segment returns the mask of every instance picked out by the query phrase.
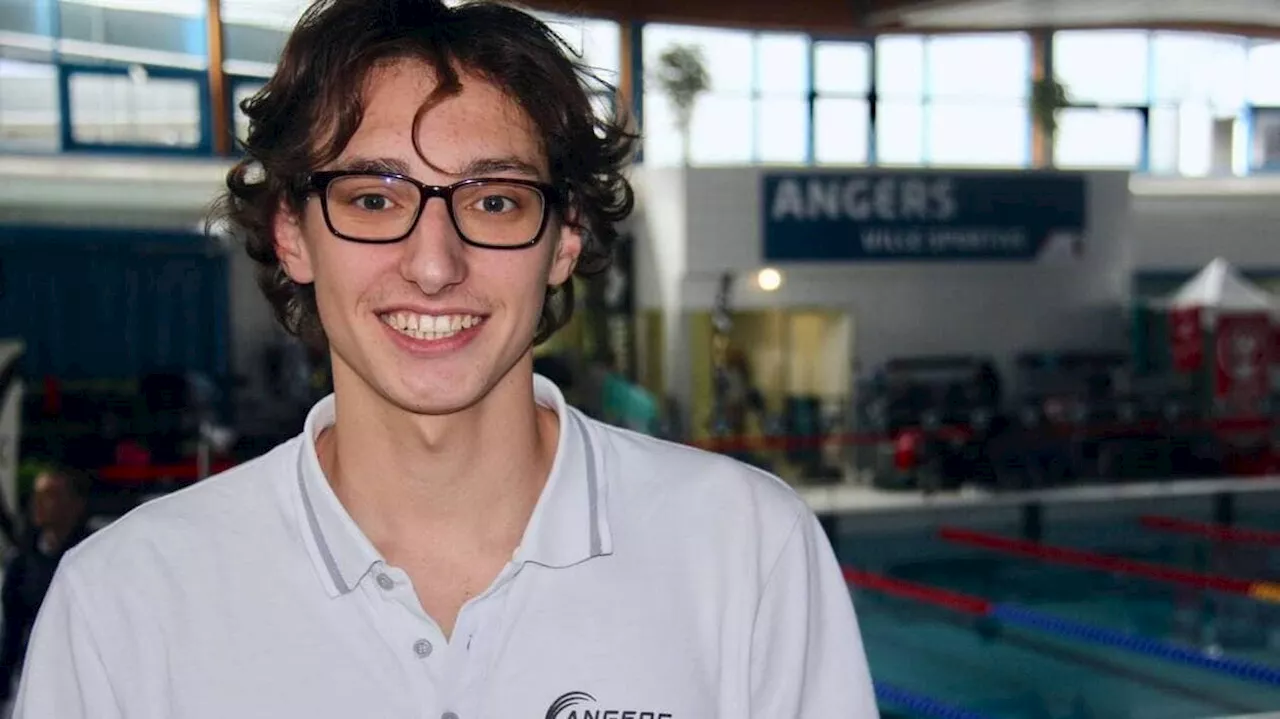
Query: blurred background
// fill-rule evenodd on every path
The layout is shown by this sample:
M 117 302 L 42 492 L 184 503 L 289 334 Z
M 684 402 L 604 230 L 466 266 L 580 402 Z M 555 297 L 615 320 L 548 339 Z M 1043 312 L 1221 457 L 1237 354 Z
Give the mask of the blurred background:
M 818 511 L 848 572 L 886 716 L 1033 719 L 1236 717 L 1280 710 L 1280 533 L 1280 460 L 1275 422 L 1280 403 L 1280 4 L 1246 0 L 1109 3 L 1098 0 L 812 0 L 793 4 L 701 0 L 530 0 L 607 85 L 592 83 L 600 114 L 627 111 L 644 137 L 631 174 L 639 199 L 610 273 L 580 284 L 574 322 L 537 352 L 537 368 L 589 414 L 638 431 L 732 455 L 782 476 Z M 0 529 L 15 549 L 33 528 L 29 508 L 37 477 L 56 464 L 87 472 L 92 525 L 249 458 L 297 433 L 309 407 L 329 390 L 327 360 L 279 332 L 235 238 L 205 220 L 246 129 L 238 104 L 262 86 L 304 4 L 295 0 L 0 0 Z

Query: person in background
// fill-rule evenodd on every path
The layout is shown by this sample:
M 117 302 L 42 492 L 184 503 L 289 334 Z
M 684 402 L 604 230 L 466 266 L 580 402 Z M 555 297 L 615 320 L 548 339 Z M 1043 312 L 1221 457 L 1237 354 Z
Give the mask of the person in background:
M 55 467 L 44 471 L 36 477 L 31 503 L 31 531 L 19 544 L 18 553 L 6 568 L 1 595 L 4 622 L 0 627 L 0 702 L 8 701 L 12 692 L 13 680 L 23 660 L 30 632 L 62 557 L 89 534 L 87 526 L 87 499 L 90 489 L 90 479 L 83 473 L 64 467 Z

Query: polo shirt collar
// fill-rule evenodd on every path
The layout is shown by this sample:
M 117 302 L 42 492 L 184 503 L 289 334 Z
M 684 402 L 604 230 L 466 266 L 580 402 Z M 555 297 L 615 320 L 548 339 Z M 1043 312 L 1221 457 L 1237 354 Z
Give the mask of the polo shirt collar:
M 555 568 L 568 567 L 612 552 L 601 450 L 581 415 L 569 407 L 555 383 L 535 374 L 534 393 L 537 403 L 556 412 L 559 418 L 559 437 L 551 470 L 514 557 L 517 563 L 529 562 Z M 334 423 L 336 412 L 335 398 L 331 394 L 318 402 L 307 415 L 299 453 L 297 482 L 301 511 L 301 529 L 315 568 L 331 597 L 351 593 L 383 558 L 340 502 L 320 467 L 315 441 L 321 431 Z

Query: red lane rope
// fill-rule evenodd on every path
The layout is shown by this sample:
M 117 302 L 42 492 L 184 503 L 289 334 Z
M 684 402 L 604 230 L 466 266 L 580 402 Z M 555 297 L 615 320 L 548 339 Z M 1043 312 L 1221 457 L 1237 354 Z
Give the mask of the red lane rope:
M 875 590 L 889 595 L 921 602 L 972 615 L 985 616 L 992 612 L 994 605 L 988 600 L 934 587 L 894 579 L 881 575 L 848 567 L 842 567 L 842 571 L 847 582 L 863 588 Z
M 1132 575 L 1162 582 L 1248 596 L 1257 582 L 1215 575 L 1202 574 L 1161 565 L 1004 537 L 952 527 L 945 527 L 939 530 L 939 536 L 944 540 L 1004 553 L 1040 560 L 1045 562 Z
M 1250 544 L 1259 544 L 1269 546 L 1280 546 L 1280 532 L 1230 526 L 1200 522 L 1172 517 L 1148 515 L 1140 518 L 1141 525 L 1146 528 L 1160 531 L 1197 536 L 1223 542 Z

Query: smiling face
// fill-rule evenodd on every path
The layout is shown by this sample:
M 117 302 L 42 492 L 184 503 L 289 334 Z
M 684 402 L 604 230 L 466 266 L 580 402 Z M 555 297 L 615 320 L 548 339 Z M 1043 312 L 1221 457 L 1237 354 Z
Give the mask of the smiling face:
M 463 410 L 480 401 L 518 365 L 527 366 L 547 287 L 567 282 L 582 245 L 578 232 L 560 223 L 558 212 L 550 204 L 539 243 L 519 249 L 486 249 L 464 243 L 442 198 L 427 201 L 412 232 L 399 242 L 376 244 L 352 242 L 333 233 L 352 234 L 351 225 L 338 222 L 337 214 L 355 207 L 365 222 L 384 223 L 418 199 L 411 185 L 380 182 L 354 184 L 329 185 L 329 227 L 319 194 L 312 192 L 299 216 L 281 211 L 276 220 L 277 251 L 289 277 L 299 284 L 314 284 L 320 317 L 332 352 L 335 387 L 371 392 L 398 408 L 418 414 L 441 415 Z M 496 87 L 471 75 L 461 73 L 462 91 L 435 104 L 415 126 L 415 118 L 424 99 L 436 88 L 428 66 L 404 60 L 373 72 L 367 84 L 363 122 L 337 159 L 319 170 L 388 172 L 404 175 L 427 185 L 444 186 L 479 177 L 551 182 L 546 159 L 535 128 L 523 111 Z M 523 197 L 508 191 L 483 191 L 465 195 L 459 189 L 453 214 L 464 228 L 513 222 Z M 484 240 L 468 228 L 469 239 Z

